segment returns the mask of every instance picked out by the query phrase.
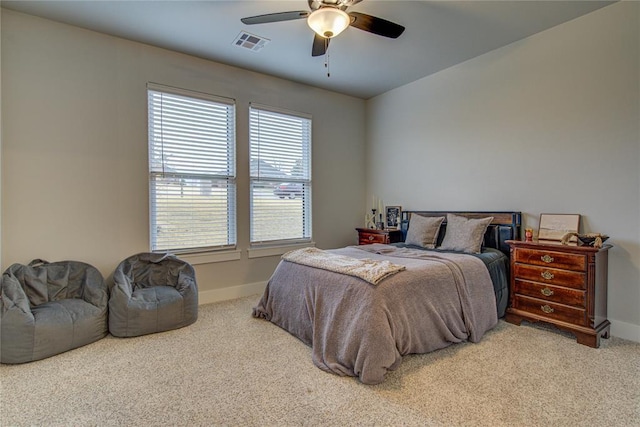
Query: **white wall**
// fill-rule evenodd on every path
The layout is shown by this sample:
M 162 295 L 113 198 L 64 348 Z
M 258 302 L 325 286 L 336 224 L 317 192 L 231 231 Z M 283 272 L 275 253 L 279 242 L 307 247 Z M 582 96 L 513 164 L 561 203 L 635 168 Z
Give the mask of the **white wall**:
M 2 103 L 2 85 L 0 84 L 0 262 L 2 258 L 2 183 L 3 179 L 2 168 L 3 157 L 2 150 Z M 2 8 L 0 8 L 0 82 L 2 81 L 2 63 L 1 56 L 2 24 L 1 26 L 2 18 Z
M 2 269 L 15 262 L 27 263 L 35 257 L 49 260 L 76 259 L 95 265 L 107 278 L 120 260 L 132 254 L 149 250 L 148 213 L 146 83 L 153 82 L 235 98 L 237 118 L 238 184 L 238 247 L 241 251 L 241 260 L 195 266 L 200 290 L 210 301 L 257 291 L 273 271 L 280 256 L 248 259 L 247 251 L 249 245 L 248 106 L 252 102 L 313 114 L 313 235 L 318 247 L 328 248 L 354 244 L 357 238 L 354 228 L 361 224 L 365 172 L 364 153 L 365 106 L 363 100 L 152 47 L 3 9 L 2 18 L 2 116 L 3 122 Z
M 388 204 L 397 204 L 409 209 L 442 210 L 518 210 L 523 212 L 526 225 L 537 228 L 539 213 L 578 213 L 582 215 L 583 231 L 609 234 L 614 248 L 610 251 L 608 305 L 613 335 L 640 340 L 640 140 L 639 3 L 621 2 L 376 97 L 367 103 L 367 151 L 369 194 L 376 193 Z

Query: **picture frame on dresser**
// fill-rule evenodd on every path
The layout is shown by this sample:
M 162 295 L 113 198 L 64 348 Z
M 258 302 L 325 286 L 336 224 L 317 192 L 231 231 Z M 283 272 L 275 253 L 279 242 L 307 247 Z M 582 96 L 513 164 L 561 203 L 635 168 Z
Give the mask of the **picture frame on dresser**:
M 556 214 L 542 213 L 540 215 L 538 235 L 538 240 L 547 241 L 561 241 L 564 235 L 568 233 L 578 233 L 580 221 L 580 214 Z M 577 237 L 573 236 L 568 242 L 577 242 Z
M 395 229 L 399 228 L 401 219 L 401 214 L 402 210 L 401 206 L 385 206 L 385 227 L 389 229 Z

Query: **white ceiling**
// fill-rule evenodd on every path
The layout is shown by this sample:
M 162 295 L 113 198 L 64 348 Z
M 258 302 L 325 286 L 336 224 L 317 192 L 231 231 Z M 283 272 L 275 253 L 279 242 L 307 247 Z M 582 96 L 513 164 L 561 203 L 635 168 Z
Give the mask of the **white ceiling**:
M 311 57 L 313 33 L 304 19 L 248 26 L 240 22 L 241 17 L 286 11 L 309 10 L 307 0 L 263 1 L 94 1 L 10 1 L 2 0 L 2 7 L 153 45 L 366 99 L 400 86 L 598 9 L 613 2 L 591 0 L 515 1 L 399 1 L 364 0 L 348 9 L 386 19 L 407 27 L 399 39 L 389 39 L 350 27 L 331 41 L 329 49 L 330 78 L 325 67 L 325 57 Z M 255 52 L 234 46 L 233 41 L 242 30 L 271 40 L 261 51 Z

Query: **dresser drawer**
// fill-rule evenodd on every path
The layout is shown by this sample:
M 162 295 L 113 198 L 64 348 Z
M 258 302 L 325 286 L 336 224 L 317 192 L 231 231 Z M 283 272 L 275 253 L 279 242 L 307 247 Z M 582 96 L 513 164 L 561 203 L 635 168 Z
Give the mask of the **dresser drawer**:
M 523 280 L 515 279 L 515 293 L 549 301 L 574 306 L 580 308 L 586 308 L 586 291 L 562 287 L 561 287 Z
M 585 273 L 573 271 L 522 264 L 515 264 L 513 274 L 516 279 L 525 279 L 531 281 L 539 282 L 545 284 L 550 284 L 564 286 L 579 289 L 586 289 L 585 282 Z
M 586 267 L 587 263 L 585 255 L 559 252 L 545 250 L 516 248 L 514 252 L 515 261 L 522 263 L 549 267 L 554 268 L 566 269 L 576 271 L 586 271 Z
M 375 243 L 383 243 L 383 244 L 387 243 L 388 239 L 387 235 L 383 234 L 360 233 L 359 238 L 359 244 L 362 245 L 370 244 Z
M 547 318 L 561 321 L 577 325 L 588 326 L 587 320 L 586 310 L 559 304 L 545 300 L 518 295 L 515 295 L 514 302 L 514 308 Z
M 403 234 L 401 230 L 395 229 L 387 229 L 383 230 L 364 228 L 355 228 L 358 232 L 358 245 L 364 245 L 377 243 L 384 244 L 389 244 L 403 241 Z

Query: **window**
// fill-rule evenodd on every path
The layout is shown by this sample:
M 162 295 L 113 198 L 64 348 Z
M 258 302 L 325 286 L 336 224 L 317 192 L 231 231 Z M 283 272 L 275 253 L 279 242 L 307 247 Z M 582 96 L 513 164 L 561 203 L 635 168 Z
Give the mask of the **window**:
M 149 190 L 150 194 L 150 243 L 152 251 L 201 251 L 209 249 L 234 247 L 236 242 L 235 112 L 234 100 L 148 83 Z
M 303 242 L 311 239 L 311 118 L 302 114 L 286 112 L 253 104 L 250 109 L 250 183 L 251 217 L 250 238 L 252 244 L 263 244 Z

